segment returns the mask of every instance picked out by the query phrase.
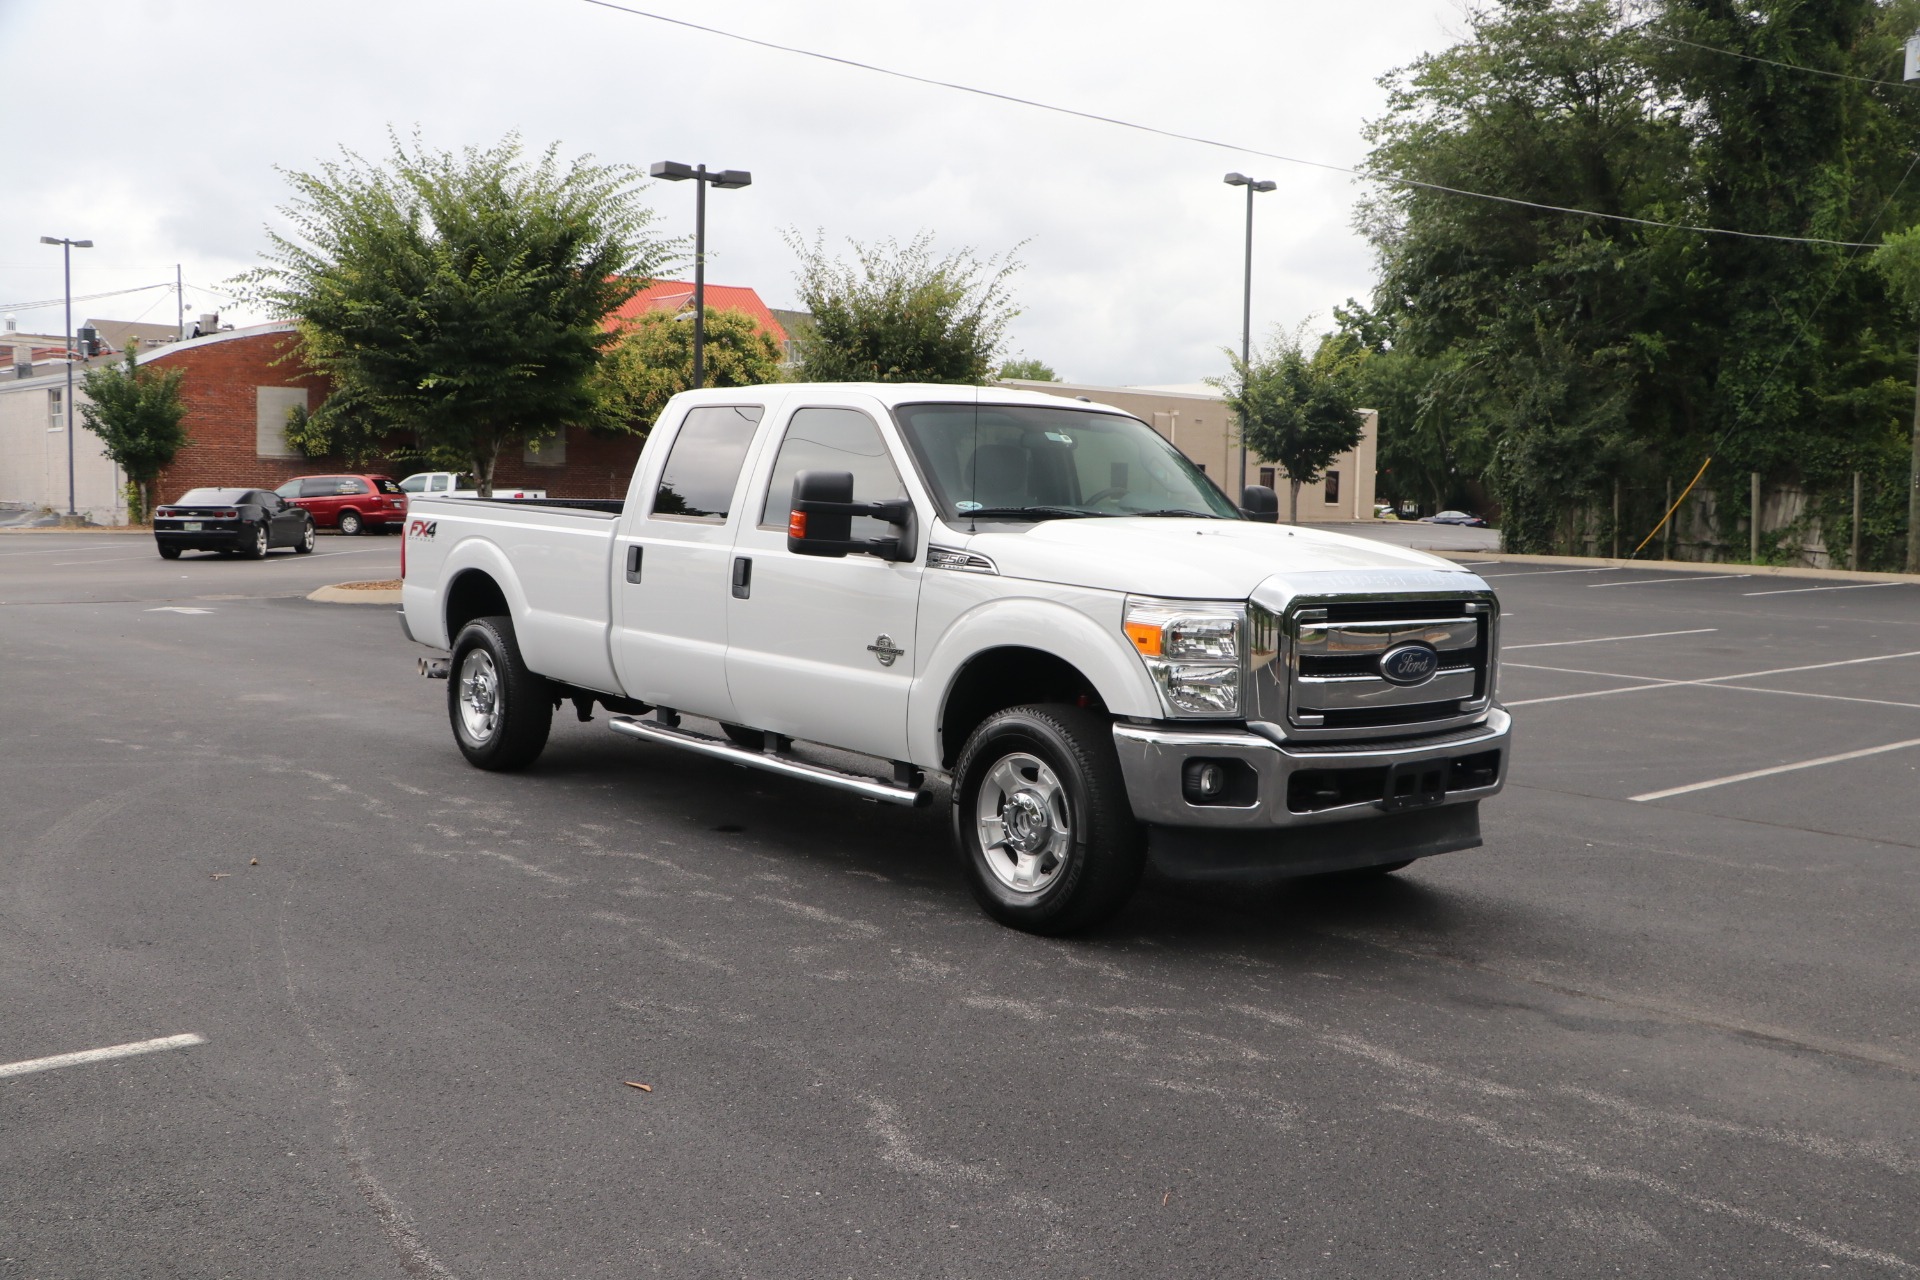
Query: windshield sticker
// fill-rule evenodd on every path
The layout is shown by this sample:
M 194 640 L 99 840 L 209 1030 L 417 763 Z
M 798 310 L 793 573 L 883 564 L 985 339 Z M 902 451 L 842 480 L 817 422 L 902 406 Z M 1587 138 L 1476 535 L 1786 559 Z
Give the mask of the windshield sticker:
M 985 504 L 975 501 L 963 500 L 955 503 L 956 510 L 962 514 L 979 510 L 983 508 Z

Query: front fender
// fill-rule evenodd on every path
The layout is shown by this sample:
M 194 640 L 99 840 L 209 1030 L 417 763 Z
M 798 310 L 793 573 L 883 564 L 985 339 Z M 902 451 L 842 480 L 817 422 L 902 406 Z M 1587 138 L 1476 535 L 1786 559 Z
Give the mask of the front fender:
M 1070 664 L 1088 680 L 1112 714 L 1158 718 L 1163 714 L 1150 676 L 1123 636 L 1123 596 L 1113 593 L 1046 584 L 1047 596 L 994 594 L 1006 590 L 1006 579 L 929 573 L 928 588 L 938 582 L 943 591 L 923 591 L 922 627 L 939 628 L 931 643 L 921 642 L 924 660 L 909 707 L 907 740 L 915 763 L 941 768 L 940 722 L 951 689 L 970 661 L 989 650 L 1011 647 L 1037 649 Z M 950 594 L 964 598 L 937 602 L 931 597 Z

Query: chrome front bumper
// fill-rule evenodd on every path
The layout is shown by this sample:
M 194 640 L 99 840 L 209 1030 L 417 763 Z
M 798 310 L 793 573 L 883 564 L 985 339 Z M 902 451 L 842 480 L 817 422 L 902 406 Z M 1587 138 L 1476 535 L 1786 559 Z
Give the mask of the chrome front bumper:
M 1255 728 L 1211 728 L 1115 723 L 1113 738 L 1136 819 L 1153 827 L 1251 833 L 1426 812 L 1479 801 L 1502 789 L 1510 762 L 1511 716 L 1495 706 L 1482 724 L 1423 737 L 1363 742 L 1300 742 L 1265 736 Z M 1193 803 L 1183 793 L 1183 768 L 1192 760 L 1224 761 L 1242 783 L 1227 796 L 1234 803 Z

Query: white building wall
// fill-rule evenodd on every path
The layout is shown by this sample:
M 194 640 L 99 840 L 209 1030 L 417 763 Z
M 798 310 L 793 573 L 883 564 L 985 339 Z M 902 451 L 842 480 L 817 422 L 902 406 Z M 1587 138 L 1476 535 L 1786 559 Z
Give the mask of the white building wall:
M 50 412 L 50 391 L 65 397 L 65 370 L 56 376 L 0 383 L 0 501 L 66 512 L 68 504 L 67 422 L 64 411 L 56 418 Z M 123 493 L 124 476 L 104 453 L 99 438 L 84 428 L 78 405 L 86 402 L 75 381 L 73 470 L 75 508 L 95 524 L 126 524 L 128 515 Z

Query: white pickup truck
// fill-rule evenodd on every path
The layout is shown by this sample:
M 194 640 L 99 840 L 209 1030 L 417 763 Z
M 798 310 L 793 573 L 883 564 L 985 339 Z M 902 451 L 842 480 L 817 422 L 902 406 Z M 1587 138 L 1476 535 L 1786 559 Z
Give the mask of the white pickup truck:
M 976 898 L 1003 923 L 1056 934 L 1092 926 L 1126 902 L 1149 856 L 1188 876 L 1390 871 L 1421 857 L 1480 844 L 1478 802 L 1502 789 L 1510 754 L 1510 716 L 1494 703 L 1499 603 L 1482 579 L 1442 559 L 1344 535 L 1277 524 L 1273 491 L 1250 487 L 1240 507 L 1139 419 L 1102 405 L 1032 392 L 940 385 L 786 384 L 682 393 L 669 403 L 643 449 L 625 501 L 413 499 L 403 546 L 403 623 L 410 638 L 451 654 L 421 662 L 424 673 L 447 678 L 450 723 L 460 750 L 481 769 L 520 769 L 541 754 L 555 710 L 570 700 L 584 721 L 599 703 L 616 733 L 898 804 L 928 804 L 934 779 L 950 784 L 953 837 Z M 720 733 L 698 733 L 682 716 L 717 722 Z
M 444 472 L 413 473 L 400 482 L 400 488 L 409 495 L 420 496 L 470 498 L 479 497 L 478 490 L 472 486 L 472 477 L 464 473 Z M 547 496 L 545 489 L 528 487 L 496 486 L 492 497 L 504 499 L 541 499 Z

